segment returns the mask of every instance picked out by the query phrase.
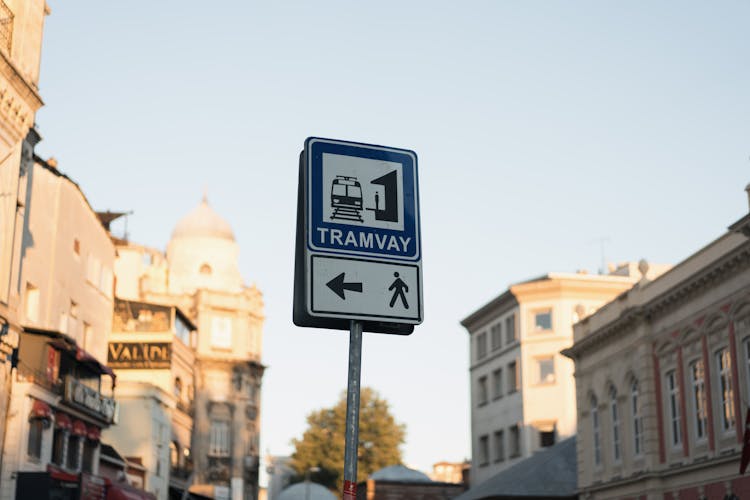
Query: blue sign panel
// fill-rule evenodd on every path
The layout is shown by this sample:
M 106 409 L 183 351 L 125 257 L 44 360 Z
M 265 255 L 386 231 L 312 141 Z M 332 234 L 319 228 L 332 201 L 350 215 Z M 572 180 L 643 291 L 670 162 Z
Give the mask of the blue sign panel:
M 421 257 L 417 168 L 417 158 L 414 151 L 319 138 L 308 138 L 305 144 L 306 163 L 307 243 L 309 251 L 335 254 L 367 256 L 379 259 L 419 261 Z

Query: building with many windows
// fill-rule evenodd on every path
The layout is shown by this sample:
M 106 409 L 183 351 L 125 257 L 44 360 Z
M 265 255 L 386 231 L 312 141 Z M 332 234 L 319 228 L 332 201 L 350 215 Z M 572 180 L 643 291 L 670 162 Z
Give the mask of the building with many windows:
M 185 313 L 181 317 L 196 326 L 196 335 L 189 340 L 194 357 L 192 376 L 170 372 L 169 392 L 180 393 L 191 412 L 193 430 L 190 451 L 192 473 L 190 491 L 218 498 L 255 499 L 258 493 L 260 413 L 260 390 L 264 367 L 261 363 L 263 309 L 262 294 L 254 287 L 244 285 L 238 265 L 239 249 L 230 225 L 212 209 L 205 199 L 176 225 L 165 253 L 121 240 L 116 241 L 118 256 L 115 268 L 118 299 L 130 303 L 170 305 Z M 153 382 L 156 367 L 133 376 L 143 382 Z M 186 343 L 174 339 L 172 355 L 175 360 L 177 345 Z M 184 452 L 186 444 L 175 443 Z
M 21 325 L 16 369 L 13 373 L 11 391 L 4 393 L 10 403 L 8 415 L 3 423 L 6 431 L 2 456 L 0 498 L 56 498 L 89 488 L 104 490 L 106 483 L 98 474 L 101 432 L 114 423 L 117 415 L 117 404 L 113 397 L 114 374 L 105 364 L 108 334 L 111 328 L 115 247 L 77 184 L 58 170 L 55 163 L 36 158 L 36 162 L 24 172 L 25 210 L 18 276 L 21 292 L 21 305 L 18 318 Z
M 578 423 L 578 487 L 582 498 L 646 498 L 650 499 L 721 498 L 733 494 L 743 498 L 750 494 L 750 480 L 738 474 L 750 389 L 750 214 L 730 226 L 730 230 L 652 282 L 645 280 L 575 326 L 574 345 L 564 353 L 575 361 Z
M 114 444 L 119 452 L 132 461 L 136 460 L 145 468 L 144 481 L 158 499 L 168 499 L 171 491 L 174 496 L 181 495 L 189 486 L 188 482 L 193 469 L 191 443 L 193 428 L 194 373 L 195 355 L 193 347 L 195 326 L 180 309 L 175 306 L 115 299 L 113 324 L 108 347 L 108 365 L 115 370 L 118 378 L 118 400 L 123 415 L 128 415 L 105 433 L 106 441 Z
M 610 275 L 552 273 L 513 285 L 505 292 L 464 319 L 461 323 L 468 331 L 470 348 L 471 420 L 472 456 L 470 483 L 473 487 L 532 454 L 540 448 L 549 446 L 576 433 L 575 388 L 572 362 L 560 355 L 560 351 L 572 344 L 572 325 L 636 283 L 635 264 L 627 263 L 612 269 Z

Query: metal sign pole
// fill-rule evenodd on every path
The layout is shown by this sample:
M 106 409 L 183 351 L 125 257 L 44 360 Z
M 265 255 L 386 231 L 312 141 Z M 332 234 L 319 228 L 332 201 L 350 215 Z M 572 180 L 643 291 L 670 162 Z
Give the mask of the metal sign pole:
M 357 478 L 357 464 L 360 394 L 361 359 L 363 322 L 351 319 L 350 326 L 349 360 L 348 375 L 347 403 L 345 445 L 344 483 L 343 488 L 343 500 L 356 500 Z

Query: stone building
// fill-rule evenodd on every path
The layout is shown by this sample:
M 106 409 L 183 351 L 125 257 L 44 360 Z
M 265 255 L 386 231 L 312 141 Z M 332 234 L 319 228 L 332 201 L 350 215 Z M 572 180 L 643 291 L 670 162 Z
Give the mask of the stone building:
M 506 291 L 464 319 L 461 323 L 469 332 L 470 364 L 472 462 L 469 483 L 474 487 L 543 447 L 551 446 L 563 438 L 572 436 L 576 433 L 575 386 L 572 361 L 560 355 L 560 351 L 573 343 L 572 325 L 633 285 L 638 279 L 634 274 L 635 265 L 627 263 L 613 269 L 609 275 L 553 273 L 513 285 Z
M 33 129 L 36 111 L 43 105 L 38 91 L 43 25 L 48 11 L 45 0 L 0 0 L 0 394 L 11 394 L 11 367 L 8 358 L 17 347 L 20 334 L 19 306 L 22 292 L 19 279 L 20 253 L 26 209 L 26 183 L 22 181 L 23 174 L 33 165 L 33 148 L 40 138 Z M 8 398 L 0 396 L 0 450 L 5 439 L 5 426 Z
M 642 282 L 575 326 L 574 343 L 564 354 L 575 360 L 578 426 L 578 488 L 582 498 L 713 499 L 750 496 L 750 478 L 738 474 L 750 394 L 750 215 L 746 215 L 720 236 L 657 279 Z
M 117 241 L 118 255 L 115 272 L 117 277 L 117 297 L 123 300 L 173 305 L 181 310 L 197 328 L 194 343 L 194 387 L 192 400 L 188 402 L 193 410 L 193 429 L 191 453 L 193 472 L 191 491 L 220 498 L 257 499 L 258 490 L 260 413 L 260 390 L 264 367 L 261 362 L 263 313 L 262 294 L 254 287 L 245 286 L 238 265 L 239 249 L 230 225 L 213 210 L 205 199 L 176 225 L 167 247 L 166 254 L 124 241 Z

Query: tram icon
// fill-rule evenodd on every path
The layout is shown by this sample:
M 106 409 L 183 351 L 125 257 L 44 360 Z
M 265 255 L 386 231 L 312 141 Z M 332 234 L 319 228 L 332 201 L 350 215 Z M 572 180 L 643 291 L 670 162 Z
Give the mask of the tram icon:
M 361 185 L 356 177 L 337 175 L 332 182 L 331 191 L 331 205 L 333 212 L 330 217 L 333 220 L 342 220 L 362 222 L 363 201 Z

